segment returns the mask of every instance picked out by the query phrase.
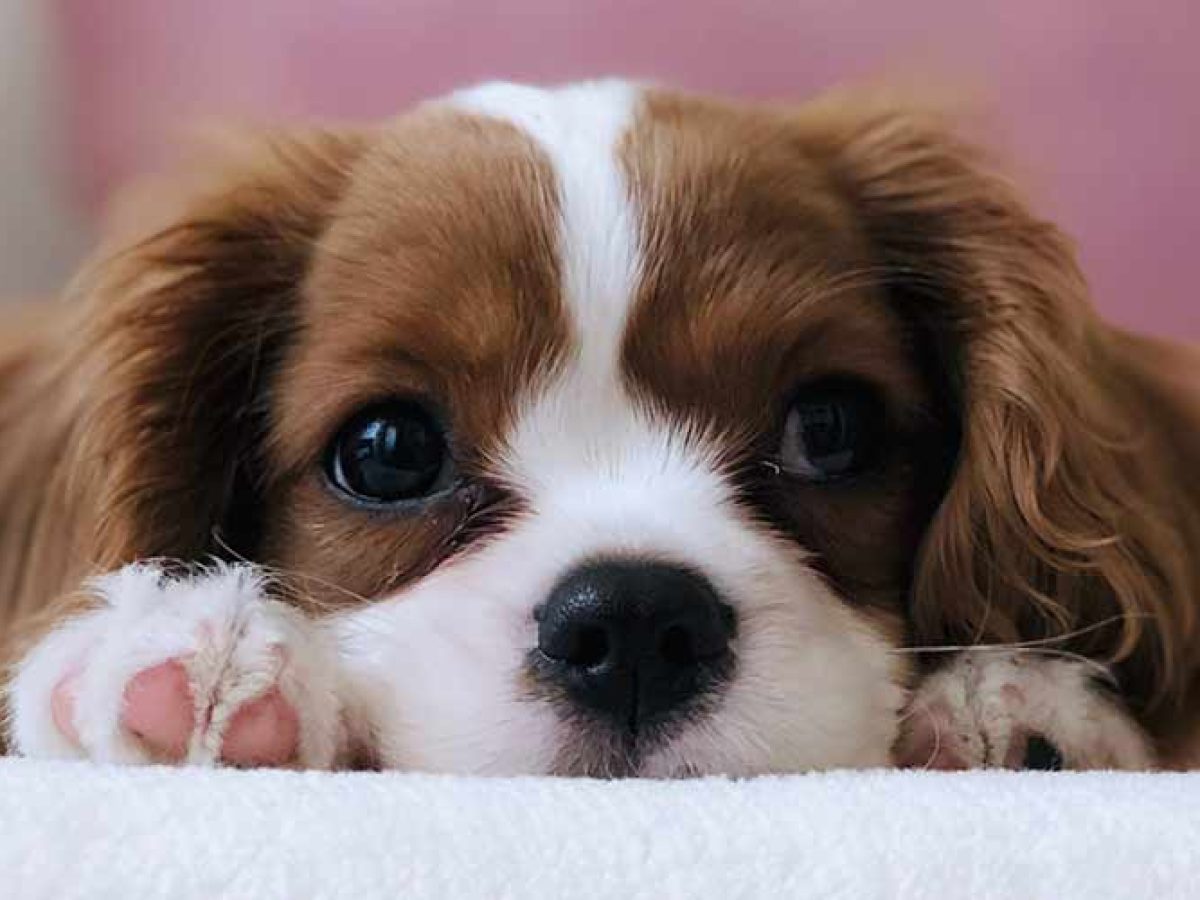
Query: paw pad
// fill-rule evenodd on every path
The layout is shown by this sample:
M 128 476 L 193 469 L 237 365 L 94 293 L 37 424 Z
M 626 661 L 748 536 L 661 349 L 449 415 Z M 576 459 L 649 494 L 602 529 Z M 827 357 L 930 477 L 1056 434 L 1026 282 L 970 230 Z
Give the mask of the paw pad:
M 178 762 L 186 756 L 189 742 L 195 725 L 194 703 L 186 670 L 180 660 L 169 660 L 138 673 L 129 681 L 124 690 L 120 724 L 143 745 L 152 759 L 165 762 Z
M 121 727 L 138 742 L 150 760 L 162 763 L 179 763 L 187 758 L 196 726 L 196 704 L 185 663 L 178 659 L 172 659 L 140 671 L 124 687 L 120 719 Z M 219 761 L 237 767 L 282 766 L 295 762 L 298 753 L 300 726 L 297 712 L 284 698 L 276 686 L 264 694 L 245 702 L 230 715 L 221 741 Z M 74 673 L 61 680 L 51 696 L 54 723 L 66 738 L 78 746 L 80 742 L 74 719 L 78 674 Z M 211 708 L 201 712 L 205 729 L 211 725 Z

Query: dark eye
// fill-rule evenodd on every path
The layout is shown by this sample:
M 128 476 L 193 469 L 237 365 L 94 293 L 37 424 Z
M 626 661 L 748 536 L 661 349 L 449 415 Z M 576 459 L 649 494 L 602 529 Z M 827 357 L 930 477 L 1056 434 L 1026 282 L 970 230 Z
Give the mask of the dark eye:
M 778 464 L 789 474 L 815 482 L 833 481 L 858 474 L 875 462 L 882 443 L 884 428 L 883 404 L 875 391 L 866 385 L 850 381 L 832 381 L 813 384 L 799 389 L 790 403 L 784 425 Z
M 376 503 L 394 503 L 426 497 L 444 485 L 449 467 L 445 434 L 432 416 L 418 404 L 407 401 L 394 401 L 367 408 L 348 421 L 334 439 L 326 463 L 327 476 L 336 487 L 356 498 Z

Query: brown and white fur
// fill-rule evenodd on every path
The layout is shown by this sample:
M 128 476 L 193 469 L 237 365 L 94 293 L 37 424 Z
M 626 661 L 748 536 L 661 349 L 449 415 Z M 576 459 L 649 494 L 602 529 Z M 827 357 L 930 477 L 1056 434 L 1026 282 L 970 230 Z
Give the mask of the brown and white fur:
M 266 135 L 193 181 L 87 267 L 63 302 L 6 328 L 0 341 L 0 660 L 6 662 L 9 747 L 31 757 L 335 767 L 366 765 L 460 773 L 645 775 L 746 774 L 888 764 L 1019 765 L 1029 736 L 1043 736 L 1073 767 L 1186 765 L 1199 716 L 1200 358 L 1192 350 L 1130 336 L 1097 319 L 1068 243 L 936 115 L 845 93 L 797 106 L 724 102 L 612 81 L 548 90 L 491 84 L 422 106 L 378 127 Z M 526 660 L 538 641 L 534 612 L 567 571 L 593 559 L 661 559 L 704 575 L 737 616 L 733 673 L 707 703 L 653 739 L 610 734 L 532 677 Z M 321 474 L 330 438 L 357 409 L 386 397 L 421 398 L 449 421 L 457 478 L 452 488 L 416 509 L 378 512 L 346 503 Z M 850 483 L 812 483 L 781 469 L 774 455 L 794 387 L 833 375 L 873 384 L 888 411 L 887 441 L 875 468 Z

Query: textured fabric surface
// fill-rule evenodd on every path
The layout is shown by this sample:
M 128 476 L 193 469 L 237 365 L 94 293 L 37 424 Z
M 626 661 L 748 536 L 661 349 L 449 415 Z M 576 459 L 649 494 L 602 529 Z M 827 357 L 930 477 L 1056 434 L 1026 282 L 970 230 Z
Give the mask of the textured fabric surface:
M 1195 898 L 1200 892 L 1200 775 L 848 773 L 744 781 L 602 782 L 543 779 L 483 780 L 429 776 L 110 768 L 0 759 L 0 896 L 7 898 L 320 898 L 623 898 L 955 898 Z

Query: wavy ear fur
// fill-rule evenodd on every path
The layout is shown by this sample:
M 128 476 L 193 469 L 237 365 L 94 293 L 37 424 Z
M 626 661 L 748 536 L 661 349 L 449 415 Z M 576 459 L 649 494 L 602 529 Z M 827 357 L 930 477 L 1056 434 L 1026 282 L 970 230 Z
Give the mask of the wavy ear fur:
M 970 644 L 1077 636 L 1047 644 L 1114 663 L 1126 695 L 1141 708 L 1179 699 L 1196 672 L 1198 576 L 1187 551 L 1200 546 L 1199 497 L 1183 497 L 1179 482 L 1195 478 L 1197 458 L 1185 469 L 1168 436 L 1181 422 L 1154 418 L 1119 335 L 1096 318 L 1070 243 L 1053 225 L 1037 219 L 973 146 L 957 137 L 937 112 L 899 108 L 893 101 L 838 95 L 801 114 L 858 211 L 895 301 L 924 336 L 960 421 L 961 441 L 948 489 L 923 542 L 910 601 L 915 643 Z
M 160 196 L 147 214 L 166 223 L 123 250 L 103 256 L 74 287 L 86 308 L 84 341 L 91 361 L 89 397 L 77 432 L 79 459 L 90 475 L 97 518 L 93 548 L 95 566 L 109 568 L 142 556 L 194 558 L 217 550 L 216 535 L 242 553 L 252 554 L 258 514 L 255 454 L 267 422 L 273 361 L 298 324 L 297 309 L 312 247 L 321 234 L 361 147 L 359 137 L 328 132 L 268 138 L 241 146 L 235 160 L 190 189 L 187 198 L 166 205 Z M 137 205 L 125 210 L 125 220 L 136 219 Z

